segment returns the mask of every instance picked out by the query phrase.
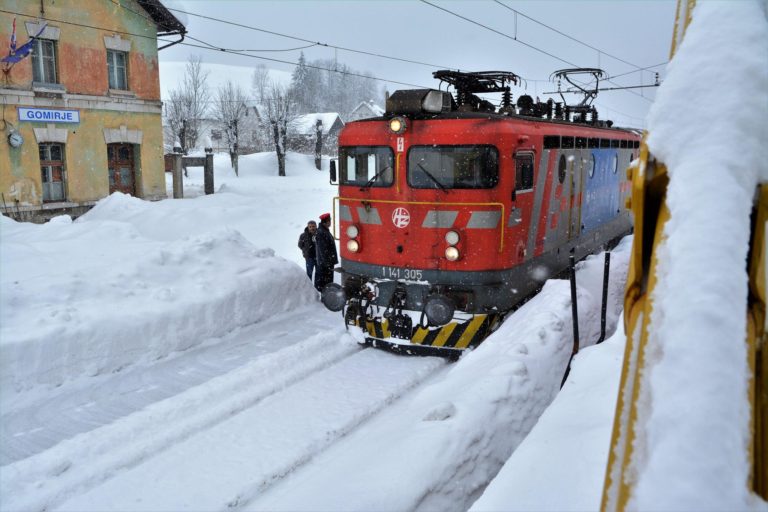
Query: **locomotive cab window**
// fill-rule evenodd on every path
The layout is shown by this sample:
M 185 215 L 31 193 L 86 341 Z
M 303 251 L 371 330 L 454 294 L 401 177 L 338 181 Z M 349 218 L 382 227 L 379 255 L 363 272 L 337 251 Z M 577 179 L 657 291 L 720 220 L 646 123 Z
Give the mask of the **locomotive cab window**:
M 408 168 L 407 173 L 408 183 L 412 188 L 427 189 L 481 189 L 492 188 L 497 184 L 499 175 L 498 164 L 498 152 L 494 146 L 413 146 L 408 153 Z
M 516 182 L 516 186 L 515 190 L 518 192 L 532 190 L 534 181 L 534 173 L 533 154 L 519 154 L 515 156 Z
M 394 173 L 394 155 L 391 148 L 383 146 L 356 146 L 352 147 L 339 147 L 340 183 L 344 185 L 355 185 L 363 187 L 387 187 L 392 185 Z

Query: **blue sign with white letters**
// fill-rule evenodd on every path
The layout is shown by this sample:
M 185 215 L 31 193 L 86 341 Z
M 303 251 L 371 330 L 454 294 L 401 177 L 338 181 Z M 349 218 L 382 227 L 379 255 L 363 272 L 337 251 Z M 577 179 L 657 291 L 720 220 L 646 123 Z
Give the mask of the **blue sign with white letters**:
M 33 108 L 31 107 L 18 107 L 18 117 L 19 121 L 41 122 L 48 123 L 79 123 L 80 119 L 79 110 L 59 109 Z

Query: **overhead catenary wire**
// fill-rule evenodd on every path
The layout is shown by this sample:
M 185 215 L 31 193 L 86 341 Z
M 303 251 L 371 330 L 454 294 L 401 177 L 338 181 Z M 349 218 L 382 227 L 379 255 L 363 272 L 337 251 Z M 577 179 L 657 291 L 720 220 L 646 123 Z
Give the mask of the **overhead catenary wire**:
M 165 42 L 170 41 L 160 37 L 134 33 L 106 27 L 102 27 L 81 23 L 74 22 L 53 18 L 46 16 L 46 20 L 69 25 L 105 31 L 118 34 L 144 38 Z M 206 46 L 199 44 L 181 42 L 177 44 L 208 50 L 234 54 L 246 57 L 297 66 L 300 64 L 295 62 L 223 49 L 217 47 L 213 45 Z M 361 77 L 383 82 L 420 88 L 428 88 L 423 85 L 408 83 L 395 80 L 357 73 L 322 67 L 310 64 L 305 64 L 306 67 L 345 75 Z M 0 9 L 0 12 L 32 19 L 38 19 L 36 17 L 22 13 L 11 11 L 4 9 Z
M 158 37 L 153 32 L 153 35 L 139 34 L 113 28 L 96 26 L 87 24 L 53 18 L 46 15 L 46 20 L 59 23 L 115 33 L 120 34 L 166 42 L 172 42 Z M 202 42 L 207 46 L 181 42 L 177 44 L 191 47 L 220 52 L 229 53 L 236 55 L 285 64 L 297 67 L 300 63 L 244 53 L 219 47 L 206 42 Z M 353 72 L 337 70 L 309 64 L 305 64 L 307 67 L 333 73 L 371 79 L 377 81 L 420 88 L 428 88 L 423 85 L 415 84 Z M 23 13 L 8 10 L 0 8 L 0 12 L 32 19 L 38 19 L 37 17 Z M 533 47 L 535 49 L 571 65 L 576 65 L 537 48 Z M 616 112 L 627 117 L 631 117 L 635 119 L 640 119 L 622 113 L 613 109 Z M 433 64 L 422 63 L 415 61 L 410 62 L 431 66 Z M 538 80 L 526 79 L 532 82 L 546 82 L 543 80 Z M 489 29 L 506 37 L 510 37 L 496 30 Z M 347 51 L 355 51 L 342 47 L 336 48 Z M 357 52 L 377 56 L 379 55 L 367 52 Z M 382 56 L 385 58 L 391 58 L 395 60 L 406 60 L 397 58 Z M 184 11 L 178 11 L 193 15 L 195 14 Z M 120 3 L 112 2 L 119 6 L 123 6 Z M 526 43 L 518 41 L 527 46 L 531 46 Z M 469 20 L 475 24 L 483 25 L 476 22 Z M 650 67 L 656 67 L 663 64 L 658 64 Z M 434 6 L 442 10 L 446 10 L 436 6 Z M 421 1 L 430 4 L 424 0 Z
M 638 68 L 634 71 L 639 71 L 649 69 L 649 67 L 644 68 L 607 52 L 601 49 L 591 45 L 559 30 L 530 16 L 527 15 L 518 10 L 511 7 L 498 0 L 492 0 L 497 4 L 513 12 L 517 15 L 521 16 L 533 22 L 559 34 L 571 40 L 587 47 L 613 59 L 636 68 Z M 611 78 L 614 78 L 621 75 L 616 75 Z M 666 60 L 663 64 L 667 64 Z M 653 68 L 657 66 L 649 66 Z
M 456 69 L 456 67 L 436 64 L 398 57 L 362 50 L 316 41 L 292 35 L 269 30 L 231 21 L 173 8 L 166 8 L 170 11 L 176 12 L 203 19 L 205 19 L 264 33 L 291 39 L 324 47 L 386 59 L 430 67 L 436 69 Z
M 426 0 L 419 0 L 423 3 L 470 23 L 481 27 L 496 34 L 523 45 L 538 52 L 577 68 L 581 66 L 560 57 L 528 43 L 516 37 L 511 36 L 477 21 L 473 20 L 455 12 L 437 5 Z M 627 92 L 631 93 L 645 100 L 650 102 L 651 100 L 631 90 L 627 90 Z M 609 79 L 608 79 L 607 81 L 619 86 Z

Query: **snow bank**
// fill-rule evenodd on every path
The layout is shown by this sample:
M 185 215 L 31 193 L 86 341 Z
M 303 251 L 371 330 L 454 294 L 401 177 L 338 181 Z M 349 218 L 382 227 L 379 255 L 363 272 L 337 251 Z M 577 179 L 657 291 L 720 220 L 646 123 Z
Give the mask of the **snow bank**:
M 153 203 L 116 193 L 99 202 L 91 211 L 73 223 L 69 217 L 60 217 L 44 225 L 22 224 L 2 216 L 0 250 L 0 386 L 4 394 L 29 389 L 36 385 L 54 386 L 76 377 L 117 371 L 126 365 L 152 361 L 242 326 L 315 300 L 315 293 L 303 269 L 303 259 L 295 243 L 307 220 L 329 209 L 333 192 L 326 175 L 312 168 L 310 156 L 290 154 L 287 177 L 278 177 L 273 155 L 255 155 L 243 158 L 243 177 L 236 179 L 220 157 L 216 159 L 217 182 L 230 192 L 181 201 L 169 200 Z
M 630 470 L 639 477 L 629 509 L 696 509 L 701 510 L 746 509 L 750 507 L 748 445 L 750 429 L 747 393 L 749 375 L 745 342 L 747 285 L 746 265 L 752 200 L 758 180 L 768 181 L 768 117 L 766 49 L 768 45 L 768 22 L 762 5 L 754 2 L 698 2 L 692 20 L 649 115 L 649 149 L 667 165 L 669 173 L 668 201 L 671 217 L 665 228 L 665 242 L 659 247 L 658 284 L 655 291 L 646 357 L 649 369 L 641 381 L 642 423 L 637 427 L 645 433 L 645 443 L 636 449 Z
M 601 345 L 587 348 L 579 353 L 574 360 L 569 378 L 553 402 L 542 415 L 535 427 L 515 451 L 478 501 L 469 509 L 474 512 L 495 511 L 505 512 L 542 510 L 563 511 L 577 511 L 596 510 L 600 508 L 614 415 L 616 391 L 619 385 L 626 338 L 620 321 L 616 333 Z
M 4 232 L 3 264 L 14 281 L 2 283 L 12 291 L 2 294 L 0 386 L 20 390 L 36 384 L 58 385 L 74 376 L 103 374 L 140 361 L 150 361 L 198 344 L 207 338 L 221 336 L 236 326 L 252 323 L 313 300 L 314 292 L 301 268 L 274 255 L 272 249 L 257 249 L 234 230 L 225 228 L 168 242 L 154 243 L 140 237 L 131 225 L 112 221 L 19 227 Z M 136 211 L 137 207 L 151 210 L 154 205 L 116 194 L 102 201 L 104 211 Z M 47 245 L 46 263 L 30 254 L 33 246 Z M 25 268 L 30 262 L 36 269 Z

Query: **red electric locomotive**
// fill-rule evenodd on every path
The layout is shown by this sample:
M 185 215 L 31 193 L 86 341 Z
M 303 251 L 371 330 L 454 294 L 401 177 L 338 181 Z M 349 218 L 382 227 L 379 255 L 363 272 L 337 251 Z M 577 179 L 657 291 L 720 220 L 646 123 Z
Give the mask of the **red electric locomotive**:
M 513 105 L 509 86 L 519 80 L 513 73 L 438 71 L 434 76 L 454 87 L 456 95 L 437 90 L 400 90 L 389 96 L 384 117 L 350 122 L 339 136 L 338 196 L 333 203 L 337 237 L 340 241 L 342 285 L 332 284 L 323 290 L 322 301 L 332 311 L 343 311 L 346 324 L 359 326 L 365 333 L 365 343 L 405 353 L 454 357 L 481 342 L 505 314 L 541 287 L 546 279 L 565 270 L 571 252 L 581 258 L 631 231 L 630 216 L 623 203 L 630 190 L 624 169 L 637 155 L 640 139 L 635 131 L 616 128 L 598 119 L 596 110 L 585 102 L 575 106 L 552 102 L 540 103 L 523 94 Z M 503 95 L 499 109 L 476 94 L 500 91 Z M 332 163 L 332 182 L 338 180 Z

